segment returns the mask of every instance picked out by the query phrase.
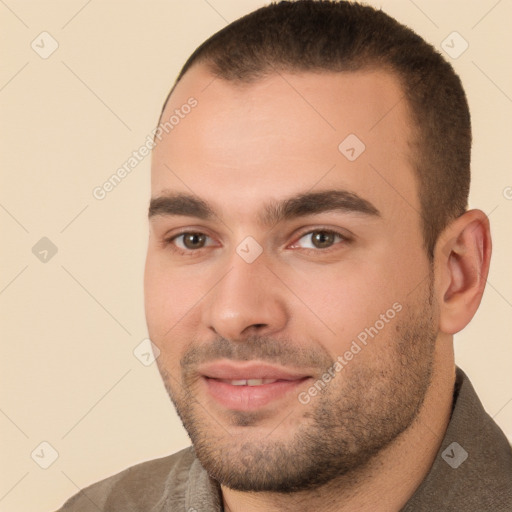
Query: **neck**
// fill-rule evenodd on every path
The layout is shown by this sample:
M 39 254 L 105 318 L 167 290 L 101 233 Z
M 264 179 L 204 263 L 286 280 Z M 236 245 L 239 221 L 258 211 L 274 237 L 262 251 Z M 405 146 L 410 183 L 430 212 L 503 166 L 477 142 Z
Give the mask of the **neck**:
M 364 467 L 339 477 L 317 490 L 285 494 L 257 492 L 253 493 L 236 491 L 221 486 L 225 512 L 249 512 L 258 511 L 275 512 L 321 510 L 325 512 L 341 512 L 357 510 L 361 512 L 373 511 L 390 512 L 402 509 L 429 472 L 441 444 L 449 422 L 452 407 L 455 376 L 455 369 L 453 357 L 453 346 L 449 339 L 439 339 L 431 383 L 422 406 L 416 418 L 407 430 L 402 433 L 389 445 L 383 449 Z

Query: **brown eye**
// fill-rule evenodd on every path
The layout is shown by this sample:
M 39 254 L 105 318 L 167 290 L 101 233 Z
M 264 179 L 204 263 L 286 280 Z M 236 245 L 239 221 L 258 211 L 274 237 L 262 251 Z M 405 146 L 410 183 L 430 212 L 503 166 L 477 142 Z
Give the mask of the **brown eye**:
M 344 242 L 349 240 L 340 233 L 330 230 L 318 229 L 306 233 L 302 235 L 295 245 L 305 249 L 329 249 L 338 242 Z
M 190 254 L 197 252 L 201 249 L 215 245 L 211 237 L 200 232 L 184 232 L 168 238 L 164 240 L 164 246 L 179 254 Z
M 175 238 L 183 237 L 183 244 L 185 248 L 190 249 L 197 249 L 201 248 L 205 246 L 206 239 L 206 235 L 199 233 L 185 233 Z
M 324 248 L 328 247 L 333 244 L 336 236 L 335 234 L 331 232 L 322 231 L 312 232 L 312 242 L 315 247 L 320 248 Z

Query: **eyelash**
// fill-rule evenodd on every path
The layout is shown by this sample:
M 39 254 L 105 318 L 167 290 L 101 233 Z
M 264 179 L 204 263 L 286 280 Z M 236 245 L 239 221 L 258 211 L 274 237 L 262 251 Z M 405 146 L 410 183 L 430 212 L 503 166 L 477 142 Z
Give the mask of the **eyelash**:
M 188 230 L 171 236 L 163 240 L 164 247 L 171 247 L 172 252 L 182 255 L 189 256 L 193 256 L 201 252 L 209 247 L 202 247 L 198 249 L 189 249 L 185 250 L 177 247 L 173 242 L 178 238 L 188 234 L 204 235 L 209 238 L 209 236 L 199 231 L 192 231 Z M 315 229 L 311 229 L 302 233 L 296 238 L 296 242 L 293 242 L 294 245 L 306 235 L 311 235 L 319 232 L 334 235 L 340 238 L 342 243 L 350 243 L 352 240 L 345 234 L 332 229 L 316 228 Z M 332 250 L 336 250 L 338 244 L 333 243 L 333 245 L 327 248 L 322 249 L 320 248 L 305 248 L 304 251 L 312 251 L 318 253 L 327 253 Z

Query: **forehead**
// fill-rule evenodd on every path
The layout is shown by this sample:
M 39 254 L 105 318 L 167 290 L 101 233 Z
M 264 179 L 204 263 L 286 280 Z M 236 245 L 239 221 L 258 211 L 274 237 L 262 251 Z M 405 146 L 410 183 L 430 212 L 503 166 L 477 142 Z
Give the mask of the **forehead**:
M 162 116 L 162 124 L 174 116 L 179 116 L 179 122 L 168 129 L 153 151 L 152 170 L 152 195 L 157 196 L 168 190 L 193 193 L 222 207 L 223 198 L 229 198 L 230 203 L 243 209 L 270 196 L 280 198 L 314 188 L 343 188 L 367 198 L 381 210 L 419 210 L 411 147 L 411 125 L 407 102 L 397 78 L 386 71 L 367 71 L 332 73 L 276 73 L 252 83 L 226 81 L 211 75 L 203 65 L 197 65 L 187 72 L 174 91 Z M 191 98 L 198 103 L 192 108 L 183 108 Z

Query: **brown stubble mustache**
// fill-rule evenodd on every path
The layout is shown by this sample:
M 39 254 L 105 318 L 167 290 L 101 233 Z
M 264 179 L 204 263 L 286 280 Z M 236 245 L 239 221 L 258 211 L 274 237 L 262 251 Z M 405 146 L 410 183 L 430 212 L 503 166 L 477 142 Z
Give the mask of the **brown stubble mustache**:
M 313 346 L 300 346 L 288 339 L 278 339 L 264 336 L 252 335 L 241 341 L 231 341 L 220 336 L 207 343 L 192 343 L 180 360 L 181 380 L 172 379 L 177 385 L 176 393 L 182 396 L 177 400 L 169 385 L 165 385 L 179 414 L 185 412 L 177 407 L 181 404 L 199 402 L 195 392 L 195 385 L 202 378 L 197 368 L 203 364 L 215 361 L 224 360 L 235 362 L 255 361 L 278 365 L 317 378 L 333 365 L 335 361 L 321 344 L 317 343 Z M 228 424 L 239 426 L 247 426 L 272 417 L 276 413 L 271 411 L 231 411 L 227 413 L 229 417 Z M 163 379 L 167 381 L 170 377 L 168 372 L 164 370 Z M 205 404 L 197 404 L 206 411 Z M 282 418 L 277 421 L 278 425 Z M 290 414 L 289 410 L 286 415 Z
M 311 347 L 300 346 L 288 340 L 253 335 L 241 341 L 231 341 L 222 337 L 218 337 L 207 343 L 193 344 L 185 353 L 180 361 L 183 383 L 193 375 L 197 375 L 197 366 L 218 360 L 225 359 L 236 362 L 257 361 L 280 365 L 285 368 L 291 368 L 295 370 L 306 369 L 309 373 L 313 369 L 318 369 L 316 373 L 320 375 L 335 361 L 321 344 Z

